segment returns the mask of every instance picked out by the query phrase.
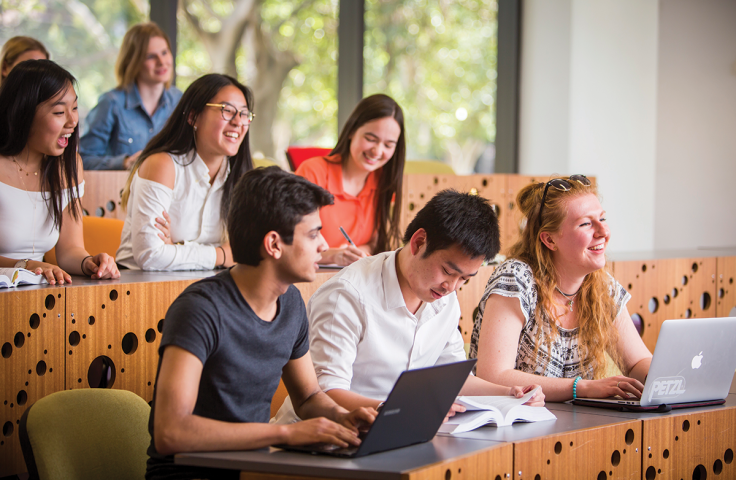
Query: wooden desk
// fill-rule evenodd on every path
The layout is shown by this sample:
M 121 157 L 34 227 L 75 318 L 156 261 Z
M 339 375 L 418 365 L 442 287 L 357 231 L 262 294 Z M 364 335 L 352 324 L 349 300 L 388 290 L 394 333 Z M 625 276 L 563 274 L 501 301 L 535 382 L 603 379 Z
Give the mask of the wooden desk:
M 736 466 L 733 462 L 733 453 L 736 448 L 736 394 L 729 394 L 725 405 L 720 406 L 680 409 L 665 413 L 644 413 L 622 412 L 607 409 L 575 406 L 564 404 L 549 404 L 548 406 L 556 415 L 562 413 L 604 416 L 611 418 L 641 421 L 642 427 L 641 444 L 643 452 L 641 478 L 648 479 L 665 479 L 704 478 L 711 475 L 723 475 L 717 478 L 736 478 Z
M 642 428 L 640 420 L 600 416 L 563 410 L 555 410 L 556 421 L 521 424 L 502 428 L 486 427 L 454 436 L 468 439 L 492 441 L 504 441 L 514 444 L 514 478 L 520 480 L 546 478 L 595 478 L 603 472 L 604 476 L 598 478 L 618 479 L 641 478 L 641 454 Z
M 293 480 L 325 478 L 401 480 L 419 480 L 441 478 L 449 480 L 474 479 L 511 479 L 513 460 L 513 445 L 509 443 L 436 436 L 431 442 L 354 459 L 344 459 L 283 451 L 274 448 L 255 451 L 192 453 L 175 455 L 176 464 L 216 468 L 224 468 L 243 471 L 240 479 L 289 479 Z

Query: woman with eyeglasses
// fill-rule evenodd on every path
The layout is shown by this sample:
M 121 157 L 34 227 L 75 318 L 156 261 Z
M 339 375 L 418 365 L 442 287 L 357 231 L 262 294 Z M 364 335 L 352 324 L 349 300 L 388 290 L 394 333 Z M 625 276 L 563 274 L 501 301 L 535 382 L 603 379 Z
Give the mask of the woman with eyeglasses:
M 391 97 L 381 94 L 375 94 L 360 101 L 351 114 L 339 136 L 338 143 L 328 156 L 309 159 L 300 165 L 295 173 L 330 191 L 334 196 L 334 204 L 323 208 L 319 211 L 323 227 L 321 232 L 330 248 L 322 254 L 321 263 L 328 264 L 348 265 L 363 257 L 397 248 L 400 240 L 399 224 L 405 152 L 404 122 L 402 109 Z
M 174 70 L 170 42 L 167 35 L 154 23 L 142 23 L 131 27 L 125 35 L 116 62 L 115 71 L 118 83 L 117 87 L 103 94 L 85 120 L 89 130 L 80 138 L 80 152 L 86 170 L 121 170 L 130 169 L 149 140 L 159 132 L 168 119 L 182 94 L 172 83 Z
M 251 91 L 230 76 L 211 74 L 196 79 L 185 92 L 162 131 L 149 142 L 134 165 L 123 193 L 122 203 L 127 212 L 117 256 L 118 265 L 131 269 L 154 270 L 205 270 L 233 266 L 233 257 L 226 236 L 225 222 L 234 185 L 244 173 L 253 168 L 249 145 L 249 126 L 254 117 L 252 112 L 254 103 Z
M 630 395 L 640 397 L 652 356 L 638 334 L 626 307 L 630 294 L 605 270 L 606 262 L 605 252 L 610 238 L 610 231 L 594 185 L 584 175 L 574 175 L 568 178 L 555 178 L 546 183 L 527 186 L 518 193 L 517 202 L 526 219 L 526 224 L 507 261 L 496 269 L 489 280 L 478 309 L 471 340 L 470 357 L 478 359 L 476 375 L 492 382 L 507 385 L 538 383 L 543 387 L 547 400 L 555 402 L 579 398 L 604 398 L 617 395 L 626 398 Z M 607 376 L 607 355 L 623 371 L 623 375 Z

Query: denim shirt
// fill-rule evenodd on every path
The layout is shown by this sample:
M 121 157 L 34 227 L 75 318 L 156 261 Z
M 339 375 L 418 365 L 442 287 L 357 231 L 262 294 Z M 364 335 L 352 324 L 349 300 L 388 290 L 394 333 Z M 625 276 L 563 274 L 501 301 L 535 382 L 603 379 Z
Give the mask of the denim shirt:
M 105 93 L 100 97 L 97 105 L 90 111 L 86 121 L 86 131 L 80 139 L 80 152 L 85 170 L 124 170 L 124 158 L 143 149 L 151 138 L 162 129 L 182 95 L 182 91 L 172 86 L 164 92 L 152 117 L 144 108 L 136 83 L 129 88 L 123 89 L 116 88 Z

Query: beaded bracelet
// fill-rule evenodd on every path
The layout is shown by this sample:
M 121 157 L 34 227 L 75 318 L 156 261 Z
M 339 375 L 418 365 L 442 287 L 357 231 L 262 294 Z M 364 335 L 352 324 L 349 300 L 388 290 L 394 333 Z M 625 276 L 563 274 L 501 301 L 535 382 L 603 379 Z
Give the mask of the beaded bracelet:
M 577 397 L 577 392 L 576 390 L 578 382 L 582 379 L 581 376 L 577 376 L 574 381 L 573 386 L 573 399 L 576 399 Z

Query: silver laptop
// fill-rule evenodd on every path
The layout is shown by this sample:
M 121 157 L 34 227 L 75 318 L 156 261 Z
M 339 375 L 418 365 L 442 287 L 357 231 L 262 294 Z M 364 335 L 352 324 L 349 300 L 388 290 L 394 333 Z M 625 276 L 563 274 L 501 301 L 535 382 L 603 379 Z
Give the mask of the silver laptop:
M 679 408 L 720 404 L 724 403 L 729 391 L 736 367 L 736 349 L 734 343 L 736 336 L 736 317 L 669 320 L 663 323 L 659 335 L 641 400 L 633 398 L 625 399 L 618 397 L 603 399 L 580 398 L 571 402 L 578 405 L 605 407 L 637 411 L 667 411 L 673 408 Z

